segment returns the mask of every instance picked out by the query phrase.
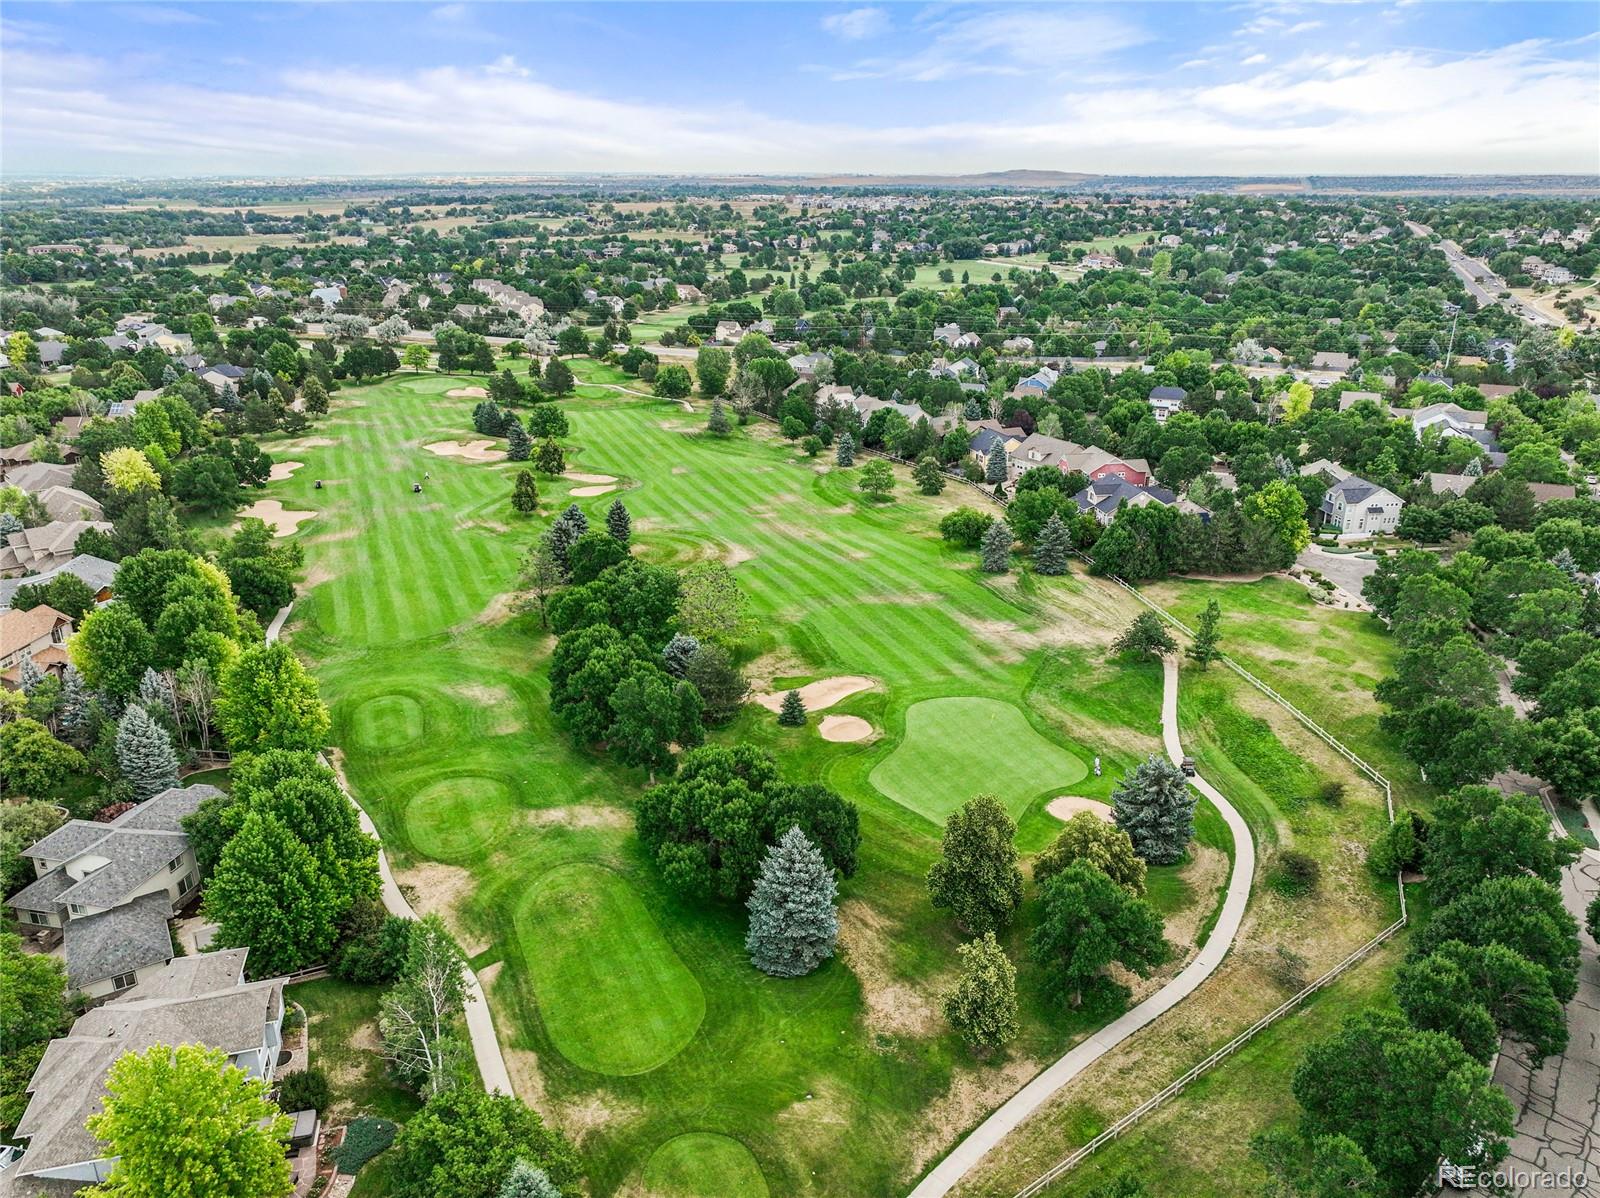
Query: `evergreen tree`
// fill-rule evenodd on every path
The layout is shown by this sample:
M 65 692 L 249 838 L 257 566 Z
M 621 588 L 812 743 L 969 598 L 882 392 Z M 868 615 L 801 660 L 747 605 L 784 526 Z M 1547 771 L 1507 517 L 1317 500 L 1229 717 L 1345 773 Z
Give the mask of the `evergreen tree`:
M 1008 460 L 1003 442 L 997 439 L 993 445 L 986 461 L 985 470 L 985 482 L 991 484 L 1003 483 L 1007 477 L 1008 469 Z
M 631 542 L 631 530 L 632 524 L 631 515 L 620 497 L 614 501 L 607 511 L 606 520 L 607 531 L 613 539 L 625 546 Z
M 19 669 L 19 685 L 22 693 L 31 697 L 43 682 L 45 678 L 44 674 L 38 667 L 31 655 L 24 653 Z
M 512 501 L 513 508 L 518 512 L 525 515 L 532 515 L 538 511 L 538 494 L 535 476 L 531 470 L 523 469 L 516 476 Z
M 1068 571 L 1068 559 L 1071 546 L 1070 532 L 1058 513 L 1052 513 L 1040 532 L 1034 548 L 1034 570 L 1041 575 L 1065 575 Z
M 1181 859 L 1193 835 L 1194 794 L 1181 770 L 1163 757 L 1153 753 L 1122 778 L 1112 795 L 1114 822 L 1127 833 L 1140 857 L 1151 865 L 1171 865 Z
M 797 826 L 793 826 L 767 851 L 747 905 L 751 917 L 745 946 L 754 965 L 763 972 L 777 977 L 799 977 L 811 972 L 833 953 L 837 935 L 836 884 L 833 873 L 820 852 Z
M 785 695 L 783 699 L 777 722 L 782 726 L 793 727 L 803 726 L 806 722 L 807 714 L 803 700 L 798 690 L 790 690 Z
M 976 421 L 984 419 L 987 415 L 985 409 L 976 397 L 969 397 L 965 402 L 963 408 L 963 415 L 966 420 Z
M 544 370 L 543 379 L 544 388 L 549 394 L 559 397 L 571 393 L 576 385 L 574 374 L 566 362 L 558 358 L 552 358 Z
M 836 464 L 840 467 L 849 467 L 853 465 L 856 445 L 854 438 L 848 430 L 840 435 L 836 445 Z
M 933 907 L 951 910 L 958 922 L 976 936 L 1008 926 L 1022 902 L 1023 882 L 1014 841 L 1016 826 L 994 795 L 978 795 L 951 814 L 945 825 L 941 855 L 929 870 L 926 879 Z
M 317 376 L 309 375 L 301 388 L 304 410 L 315 415 L 327 414 L 330 404 L 330 398 L 325 386 Z
M 663 665 L 667 673 L 676 678 L 684 677 L 690 661 L 701 647 L 701 642 L 695 637 L 687 634 L 676 633 L 662 650 Z
M 520 419 L 513 413 L 509 413 L 505 426 L 508 443 L 507 456 L 508 461 L 520 462 L 529 460 L 532 454 L 532 441 Z
M 334 894 L 310 850 L 279 819 L 262 811 L 251 811 L 226 845 L 205 890 L 204 909 L 207 917 L 218 923 L 216 942 L 220 947 L 249 947 L 248 967 L 252 977 L 272 977 L 324 960 L 336 939 Z
M 720 437 L 729 435 L 731 428 L 721 397 L 713 398 L 707 423 L 707 431 L 713 435 Z
M 177 785 L 178 761 L 168 734 L 152 720 L 145 708 L 138 704 L 130 704 L 118 724 L 115 747 L 119 770 L 130 785 L 137 800 L 142 801 Z
M 176 719 L 176 699 L 172 681 L 168 675 L 147 667 L 142 677 L 139 689 L 139 701 L 154 718 L 161 719 Z
M 564 453 L 558 442 L 551 438 L 547 438 L 541 442 L 535 458 L 535 466 L 539 471 L 548 475 L 561 475 L 565 469 Z
M 518 1160 L 498 1192 L 496 1198 L 563 1198 L 563 1193 L 549 1178 L 543 1169 L 524 1160 Z
M 1188 651 L 1189 658 L 1198 663 L 1202 669 L 1221 656 L 1219 647 L 1220 637 L 1219 627 L 1221 612 L 1217 600 L 1212 598 L 1198 619 L 1192 644 Z
M 63 687 L 58 713 L 58 725 L 65 739 L 74 744 L 81 744 L 88 732 L 92 721 L 88 692 L 76 667 L 69 664 L 63 677 Z
M 941 494 L 945 485 L 944 475 L 937 462 L 932 456 L 925 456 L 919 459 L 912 472 L 913 480 L 917 483 L 920 493 L 931 496 Z
M 1138 614 L 1126 630 L 1113 641 L 1112 649 L 1117 655 L 1133 657 L 1153 656 L 1161 658 L 1176 651 L 1177 645 L 1160 616 L 1151 611 L 1143 611 Z
M 576 504 L 570 504 L 560 515 L 549 530 L 549 542 L 556 561 L 564 572 L 570 568 L 569 554 L 572 546 L 588 531 L 588 518 Z
M 980 545 L 981 567 L 984 572 L 995 574 L 1002 574 L 1009 571 L 1011 564 L 1011 555 L 1012 533 L 1009 526 L 1003 521 L 997 520 L 992 523 L 983 535 Z
M 1018 1006 L 1015 986 L 1016 970 L 990 932 L 957 948 L 963 969 L 956 985 L 942 1000 L 942 1010 L 946 1018 L 972 1049 L 981 1053 L 999 1049 L 1016 1036 L 1018 1029 Z

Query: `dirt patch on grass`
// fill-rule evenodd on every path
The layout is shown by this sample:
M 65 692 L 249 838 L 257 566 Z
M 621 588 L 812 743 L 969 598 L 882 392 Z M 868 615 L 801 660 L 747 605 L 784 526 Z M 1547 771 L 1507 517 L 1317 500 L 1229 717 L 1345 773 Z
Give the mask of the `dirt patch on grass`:
M 982 1064 L 962 1069 L 953 1075 L 950 1088 L 922 1111 L 912 1134 L 910 1164 L 906 1177 L 907 1181 L 919 1175 L 935 1160 L 944 1154 L 958 1137 L 980 1120 L 982 1116 L 1011 1096 L 1041 1070 L 1041 1063 L 1030 1058 L 1010 1059 L 998 1066 Z
M 241 520 L 247 518 L 261 519 L 273 532 L 275 538 L 284 538 L 292 535 L 297 531 L 300 524 L 319 515 L 314 511 L 300 511 L 285 509 L 282 503 L 276 500 L 258 500 L 240 513 Z M 240 527 L 237 522 L 234 527 Z
M 482 726 L 486 732 L 492 735 L 504 735 L 521 731 L 524 723 L 515 697 L 508 687 L 480 684 L 461 684 L 448 688 L 450 693 L 486 710 L 489 720 Z
M 304 462 L 292 461 L 275 462 L 271 467 L 269 474 L 269 481 L 283 481 L 291 477 L 296 470 L 302 467 Z
M 460 943 L 467 956 L 474 956 L 490 948 L 491 941 L 483 937 L 469 934 L 460 915 L 460 908 L 473 892 L 477 884 L 474 875 L 467 869 L 431 861 L 410 866 L 397 874 L 397 881 L 413 907 L 421 914 L 438 913 Z
M 566 805 L 527 812 L 524 818 L 529 825 L 537 827 L 562 827 L 576 829 L 595 829 L 618 830 L 631 829 L 634 824 L 633 817 L 626 810 L 615 807 L 591 805 Z
M 569 494 L 574 497 L 593 497 L 603 495 L 617 490 L 616 484 L 593 485 L 574 488 Z
M 808 712 L 813 712 L 825 709 L 856 693 L 870 689 L 875 685 L 875 679 L 854 674 L 821 679 L 797 688 Z M 754 696 L 754 701 L 775 713 L 780 711 L 786 690 L 767 692 Z
M 754 550 L 739 545 L 729 544 L 723 554 L 723 561 L 725 565 L 731 568 L 753 559 L 757 556 Z
M 1081 812 L 1090 812 L 1106 822 L 1112 822 L 1112 808 L 1105 802 L 1078 796 L 1061 796 L 1049 801 L 1045 810 L 1051 815 L 1065 822 Z
M 321 436 L 312 436 L 293 440 L 281 442 L 267 448 L 290 452 L 314 448 L 331 447 L 336 443 L 333 439 Z
M 342 530 L 324 533 L 307 539 L 307 544 L 322 544 L 352 540 L 360 535 L 361 530 L 356 528 Z
M 1208 918 L 1217 905 L 1217 896 L 1227 881 L 1230 867 L 1226 852 L 1193 841 L 1190 846 L 1190 861 L 1181 872 L 1182 878 L 1196 896 L 1196 901 L 1189 908 L 1170 917 L 1167 922 L 1166 937 L 1177 945 L 1193 945 L 1202 921 Z
M 302 586 L 307 589 L 313 588 L 337 577 L 337 573 L 324 563 L 320 562 L 307 570 Z
M 554 1110 L 550 1103 L 536 1053 L 502 1043 L 502 1051 L 515 1095 L 524 1103 L 547 1116 L 555 1115 L 555 1121 L 560 1125 L 559 1112 Z
M 505 459 L 507 453 L 502 449 L 497 448 L 492 440 L 475 440 L 467 443 L 449 441 L 426 444 L 424 448 L 437 456 L 458 458 L 478 462 L 500 461 Z
M 488 392 L 484 387 L 470 386 L 469 387 L 455 388 L 446 392 L 446 396 L 450 398 L 487 398 Z
M 970 621 L 969 625 L 977 635 L 987 642 L 999 646 L 1000 652 L 996 655 L 1000 660 L 1010 662 L 1021 661 L 1038 648 L 1048 644 L 1059 643 L 1058 639 L 1039 631 L 1026 630 L 1006 621 Z M 1102 637 L 1088 637 L 1089 643 L 1101 643 Z
M 841 960 L 852 970 L 861 986 L 866 1009 L 863 1019 L 869 1032 L 908 1037 L 923 1037 L 935 1034 L 942 1028 L 936 997 L 945 986 L 924 979 L 915 984 L 900 981 L 893 972 L 891 945 L 898 930 L 861 899 L 850 899 L 839 907 L 838 943 Z
M 690 472 L 687 467 L 679 466 L 673 466 L 670 470 L 671 475 L 685 475 Z
M 873 735 L 872 725 L 864 719 L 850 715 L 828 715 L 823 717 L 819 724 L 819 733 L 823 740 L 838 743 L 853 743 L 867 739 Z

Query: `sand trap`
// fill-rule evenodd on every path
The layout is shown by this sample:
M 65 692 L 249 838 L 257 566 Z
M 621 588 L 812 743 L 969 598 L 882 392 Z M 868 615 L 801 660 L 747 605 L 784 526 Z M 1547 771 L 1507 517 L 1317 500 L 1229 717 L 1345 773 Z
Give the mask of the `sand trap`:
M 606 474 L 588 473 L 573 471 L 567 471 L 561 476 L 569 480 L 585 484 L 614 484 L 619 480 L 615 477 Z
M 480 462 L 505 460 L 506 454 L 505 450 L 497 448 L 492 440 L 476 440 L 465 444 L 457 442 L 438 442 L 424 446 L 428 451 L 442 457 L 453 457 Z
M 848 715 L 829 715 L 822 718 L 819 724 L 819 733 L 823 739 L 832 742 L 857 742 L 865 739 L 872 734 L 873 728 L 864 718 Z
M 278 500 L 259 500 L 241 513 L 241 518 L 258 518 L 274 530 L 275 537 L 282 538 L 289 536 L 296 532 L 300 524 L 318 515 L 316 511 L 302 511 L 286 510 Z
M 574 488 L 569 494 L 575 497 L 594 497 L 615 491 L 617 487 L 613 484 L 606 485 L 596 485 Z
M 818 680 L 798 688 L 802 700 L 808 712 L 820 711 L 832 706 L 853 694 L 869 689 L 874 685 L 874 680 L 868 677 L 848 675 Z M 754 701 L 775 713 L 780 711 L 787 690 L 766 693 L 755 696 Z
M 1049 814 L 1065 822 L 1081 812 L 1089 812 L 1108 822 L 1113 822 L 1112 807 L 1102 801 L 1076 796 L 1062 796 L 1051 800 L 1047 805 L 1046 809 Z
M 446 392 L 447 397 L 454 398 L 487 398 L 488 392 L 484 387 L 470 386 L 468 387 L 452 389 Z
M 269 475 L 269 481 L 282 481 L 291 477 L 294 472 L 305 464 L 296 460 L 273 463 Z

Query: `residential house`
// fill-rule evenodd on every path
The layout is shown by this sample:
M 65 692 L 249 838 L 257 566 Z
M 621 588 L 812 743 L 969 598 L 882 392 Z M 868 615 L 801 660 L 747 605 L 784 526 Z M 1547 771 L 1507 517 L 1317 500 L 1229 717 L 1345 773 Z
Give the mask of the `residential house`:
M 679 301 L 686 303 L 699 303 L 704 302 L 705 297 L 703 292 L 699 287 L 685 283 L 674 283 Z
M 1335 527 L 1341 536 L 1366 536 L 1395 532 L 1405 503 L 1401 498 L 1385 488 L 1354 475 L 1350 475 L 1328 487 L 1320 511 L 1323 526 Z
M 219 293 L 207 296 L 208 306 L 213 313 L 219 312 L 227 308 L 246 302 L 245 297 Z
M 1024 336 L 1018 336 L 1006 339 L 1002 342 L 1001 349 L 1003 353 L 1024 355 L 1034 353 L 1035 343 L 1032 338 Z
M 36 497 L 52 519 L 64 521 L 77 520 L 101 520 L 104 514 L 101 503 L 90 495 L 71 486 L 52 486 L 38 493 Z
M 1299 474 L 1303 477 L 1312 477 L 1319 476 L 1331 483 L 1339 482 L 1350 477 L 1350 472 L 1334 461 L 1324 458 L 1315 460 L 1300 467 Z
M 0 462 L 0 481 L 9 486 L 14 486 L 29 494 L 36 495 L 52 487 L 70 486 L 73 478 L 73 469 L 63 464 L 27 462 L 16 465 L 6 465 Z
M 1413 410 L 1410 414 L 1410 421 L 1415 432 L 1420 436 L 1425 428 L 1436 426 L 1440 429 L 1441 435 L 1464 435 L 1486 429 L 1487 415 L 1485 411 L 1468 410 L 1450 402 L 1430 404 Z
M 1387 406 L 1380 392 L 1360 390 L 1349 390 L 1341 393 L 1338 399 L 1338 407 L 1341 412 L 1346 411 L 1358 403 L 1370 401 L 1376 403 L 1380 409 L 1387 410 Z
M 1073 497 L 1080 511 L 1091 513 L 1100 525 L 1109 525 L 1125 504 L 1131 507 L 1141 507 L 1156 504 L 1164 506 L 1177 506 L 1180 510 L 1200 515 L 1202 519 L 1210 518 L 1207 510 L 1187 500 L 1181 500 L 1167 488 L 1152 484 L 1134 484 L 1114 475 L 1095 480 Z
M 72 619 L 45 604 L 26 611 L 10 610 L 0 611 L 0 683 L 13 690 L 19 685 L 23 660 L 30 659 L 42 672 L 60 674 L 64 671 L 67 661 L 65 646 L 73 631 Z
M 1148 402 L 1158 423 L 1164 424 L 1173 413 L 1181 410 L 1187 396 L 1186 389 L 1174 386 L 1156 386 L 1148 394 Z
M 313 288 L 309 293 L 310 298 L 321 303 L 325 310 L 330 310 L 337 307 L 346 297 L 346 288 L 341 284 L 332 284 Z
M 805 354 L 797 354 L 787 359 L 788 364 L 800 379 L 807 381 L 814 379 L 817 369 L 825 365 L 831 365 L 832 359 L 830 355 L 820 352 Z
M 1047 394 L 1060 377 L 1059 372 L 1049 366 L 1043 366 L 1029 376 L 1019 380 L 1009 393 L 1014 397 L 1022 397 Z
M 68 348 L 66 344 L 57 340 L 43 340 L 36 343 L 35 348 L 42 366 L 48 368 L 53 368 L 62 364 L 64 355 Z
M 981 468 L 986 465 L 996 443 L 1001 445 L 1003 453 L 1009 458 L 1026 439 L 1028 434 L 1019 428 L 1002 426 L 995 420 L 983 420 L 967 424 L 970 433 L 969 453 Z
M 74 556 L 77 539 L 90 528 L 109 533 L 112 527 L 108 521 L 56 520 L 45 525 L 8 534 L 0 546 L 0 577 L 30 573 L 41 573 L 63 564 Z
M 51 1180 L 85 1184 L 105 1180 L 115 1163 L 105 1144 L 86 1130 L 87 1120 L 102 1109 L 110 1067 L 126 1053 L 143 1051 L 156 1044 L 198 1044 L 222 1050 L 232 1065 L 270 1084 L 282 1045 L 284 978 L 245 981 L 246 948 L 178 958 L 141 978 L 135 987 L 78 1018 L 68 1035 L 50 1042 L 26 1089 L 30 1099 L 15 1132 L 28 1146 L 8 1174 L 30 1194 Z
M 87 416 L 70 415 L 60 418 L 52 427 L 50 431 L 52 437 L 61 442 L 71 442 L 77 440 L 83 429 L 92 418 Z
M 1310 367 L 1315 370 L 1334 371 L 1342 374 L 1348 372 L 1355 364 L 1355 359 L 1350 355 L 1341 352 L 1319 351 L 1313 354 Z
M 220 394 L 224 386 L 232 386 L 237 390 L 241 379 L 245 377 L 245 369 L 226 363 L 222 363 L 209 366 L 199 373 L 200 380 L 208 384 L 212 389 Z
M 476 279 L 471 285 L 473 290 L 486 296 L 494 305 L 526 322 L 541 318 L 545 312 L 545 306 L 542 300 L 511 285 L 492 279 Z
M 1577 493 L 1576 487 L 1571 484 L 1558 484 L 1534 482 L 1530 482 L 1526 484 L 1532 494 L 1534 503 L 1539 506 L 1554 500 L 1575 498 Z
M 107 416 L 111 419 L 131 418 L 140 406 L 159 398 L 161 391 L 154 389 L 142 389 L 127 399 L 112 402 L 108 405 Z
M 145 974 L 166 964 L 173 956 L 167 925 L 170 916 L 198 896 L 200 869 L 181 822 L 205 800 L 221 794 L 214 786 L 171 788 L 123 812 L 108 824 L 74 819 L 22 851 L 35 870 L 34 880 L 7 900 L 22 927 L 61 929 L 70 988 L 100 999 L 130 988 Z
M 1465 493 L 1481 476 L 1435 472 L 1428 472 L 1425 477 L 1433 494 L 1448 494 L 1459 497 Z
M 744 328 L 737 321 L 717 321 L 713 335 L 713 341 L 723 344 L 730 344 L 735 343 L 743 336 Z
M 1475 389 L 1484 396 L 1486 400 L 1492 401 L 1496 399 L 1509 397 L 1522 388 L 1514 385 L 1481 383 L 1476 385 Z
M 1078 472 L 1093 480 L 1113 476 L 1136 485 L 1145 485 L 1150 479 L 1150 469 L 1145 459 L 1122 459 L 1096 446 L 1084 447 L 1071 442 L 1033 432 L 1010 455 L 1011 476 L 1014 480 L 1027 470 L 1039 466 L 1053 466 L 1065 473 Z
M 23 577 L 0 579 L 0 614 L 10 608 L 14 594 L 21 586 L 48 583 L 61 573 L 71 574 L 83 581 L 95 594 L 96 604 L 102 604 L 110 600 L 118 564 L 89 554 L 80 554 L 48 571 Z

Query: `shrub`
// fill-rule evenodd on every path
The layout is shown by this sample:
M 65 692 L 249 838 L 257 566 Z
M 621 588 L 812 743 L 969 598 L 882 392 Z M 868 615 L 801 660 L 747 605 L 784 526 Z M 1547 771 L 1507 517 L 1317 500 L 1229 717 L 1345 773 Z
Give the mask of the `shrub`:
M 288 1113 L 313 1108 L 321 1114 L 331 1102 L 331 1092 L 327 1078 L 320 1069 L 311 1068 L 283 1075 L 278 1081 L 278 1106 Z
M 1321 866 L 1315 859 L 1304 853 L 1296 850 L 1285 850 L 1277 855 L 1269 875 L 1269 884 L 1279 893 L 1287 897 L 1295 898 L 1307 896 L 1315 892 L 1320 884 Z
M 332 1153 L 332 1160 L 339 1173 L 354 1174 L 368 1161 L 391 1146 L 398 1130 L 394 1122 L 364 1115 L 352 1121 L 347 1127 L 343 1141 Z
M 1329 781 L 1323 783 L 1317 790 L 1314 796 L 1318 802 L 1331 807 L 1337 807 L 1342 806 L 1346 795 L 1346 787 L 1344 783 L 1336 781 Z
M 137 805 L 131 801 L 119 801 L 108 805 L 99 810 L 94 817 L 94 822 L 109 823 L 113 821 L 125 812 Z
M 1372 872 L 1380 877 L 1391 878 L 1398 872 L 1409 872 L 1421 869 L 1429 828 L 1427 820 L 1416 812 L 1402 811 L 1395 820 L 1373 844 L 1367 854 L 1367 865 Z

